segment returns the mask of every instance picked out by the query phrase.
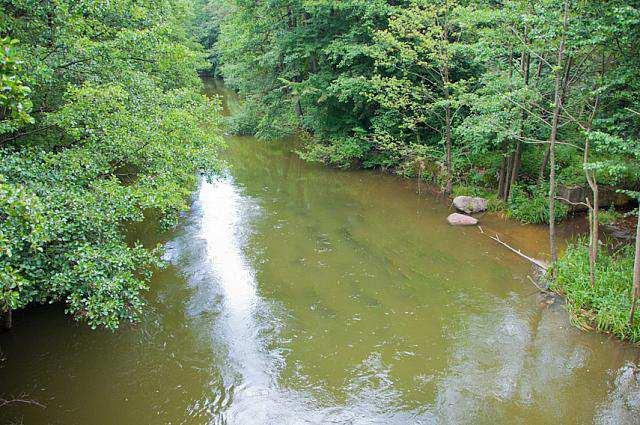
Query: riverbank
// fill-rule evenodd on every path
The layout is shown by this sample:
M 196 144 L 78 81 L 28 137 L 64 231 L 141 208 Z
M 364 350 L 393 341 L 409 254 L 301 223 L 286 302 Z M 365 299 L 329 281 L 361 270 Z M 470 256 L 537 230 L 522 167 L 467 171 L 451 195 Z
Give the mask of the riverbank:
M 630 305 L 631 275 L 632 270 L 624 266 L 621 275 L 623 284 L 609 285 L 606 281 L 598 283 L 606 291 L 613 291 L 617 297 L 614 303 L 603 301 L 611 298 L 605 297 L 601 299 L 598 290 L 585 295 L 583 283 L 589 276 L 588 268 L 574 266 L 574 253 L 580 250 L 580 237 L 588 233 L 588 224 L 584 212 L 569 213 L 569 208 L 558 208 L 560 222 L 556 225 L 558 234 L 558 246 L 561 256 L 558 266 L 571 271 L 564 274 L 561 283 L 550 282 L 550 277 L 542 273 L 531 273 L 532 279 L 536 279 L 537 288 L 552 291 L 558 296 L 567 298 L 567 313 L 573 318 L 572 323 L 582 330 L 596 330 L 606 333 L 610 333 L 623 340 L 637 342 L 636 336 L 640 331 L 639 320 L 633 328 L 623 323 L 624 310 Z M 444 196 L 440 187 L 425 179 L 392 170 L 384 171 L 367 171 L 381 176 L 385 175 L 392 176 L 418 196 L 450 208 L 454 196 L 462 195 L 485 196 L 489 201 L 488 211 L 479 216 L 483 236 L 501 248 L 505 256 L 510 259 L 513 253 L 505 246 L 501 246 L 501 242 L 536 262 L 546 264 L 550 262 L 547 224 L 534 224 L 548 219 L 548 203 L 544 197 L 533 200 L 526 197 L 518 188 L 509 203 L 501 202 L 496 195 L 487 190 L 466 186 L 454 186 L 451 197 Z M 223 93 L 234 112 L 240 111 L 241 107 L 235 93 L 214 80 L 209 80 L 208 85 Z M 600 233 L 606 238 L 620 236 L 615 228 L 603 227 Z M 292 150 L 298 152 L 302 149 L 301 140 L 294 137 Z M 571 249 L 571 258 L 563 257 L 567 247 Z M 618 216 L 602 208 L 603 214 Z M 607 259 L 604 251 L 605 264 L 611 264 L 611 258 Z M 346 172 L 366 172 L 353 169 Z M 611 315 L 612 308 L 617 312 Z M 232 114 L 228 108 L 225 113 Z

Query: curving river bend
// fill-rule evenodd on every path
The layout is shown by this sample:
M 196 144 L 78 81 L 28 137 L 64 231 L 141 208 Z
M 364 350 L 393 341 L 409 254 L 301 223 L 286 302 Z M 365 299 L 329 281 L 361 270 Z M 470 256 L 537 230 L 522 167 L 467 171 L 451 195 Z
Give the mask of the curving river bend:
M 166 258 L 173 266 L 153 277 L 147 314 L 141 325 L 114 334 L 71 323 L 59 307 L 37 307 L 16 316 L 16 329 L 0 337 L 0 348 L 6 360 L 0 364 L 0 398 L 24 394 L 46 406 L 23 405 L 0 408 L 0 423 L 51 424 L 475 424 L 640 423 L 640 379 L 633 366 L 638 351 L 603 336 L 572 329 L 561 305 L 542 306 L 528 278 L 529 265 L 472 228 L 451 228 L 444 222 L 448 209 L 440 201 L 416 194 L 414 183 L 369 172 L 342 172 L 305 164 L 290 152 L 289 143 L 264 143 L 251 138 L 229 137 L 227 174 L 212 182 L 202 181 L 190 211 L 179 228 L 169 235 L 158 234 L 153 223 L 142 224 L 135 235 L 147 243 L 166 241 Z M 533 256 L 544 256 L 545 229 L 504 222 L 494 217 L 483 218 L 485 232 L 498 232 Z M 211 80 L 208 90 L 224 94 L 232 107 L 233 97 Z

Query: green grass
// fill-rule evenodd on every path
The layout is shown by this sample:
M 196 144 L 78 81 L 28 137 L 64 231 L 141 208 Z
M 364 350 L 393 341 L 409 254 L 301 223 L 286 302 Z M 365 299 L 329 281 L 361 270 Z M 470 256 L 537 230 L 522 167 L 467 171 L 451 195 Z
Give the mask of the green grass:
M 623 214 L 614 210 L 615 209 L 611 208 L 608 210 L 600 210 L 599 213 L 599 219 L 600 223 L 605 224 L 614 224 L 623 217 Z
M 512 194 L 508 203 L 507 214 L 508 217 L 525 223 L 535 224 L 548 223 L 549 219 L 548 196 L 544 188 L 532 188 L 528 192 L 521 185 L 515 185 L 512 190 Z M 559 201 L 555 203 L 555 221 L 558 222 L 566 218 L 569 209 L 566 205 Z
M 599 255 L 596 270 L 596 285 L 592 288 L 589 281 L 589 267 L 587 243 L 583 240 L 569 247 L 563 257 L 557 263 L 557 279 L 551 285 L 551 289 L 565 295 L 567 300 L 567 309 L 572 316 L 572 320 L 579 328 L 594 328 L 602 332 L 608 332 L 623 340 L 627 340 L 636 343 L 640 342 L 640 312 L 636 315 L 633 328 L 628 323 L 628 316 L 631 304 L 633 265 L 633 247 L 628 246 L 618 251 L 612 252 L 602 250 Z

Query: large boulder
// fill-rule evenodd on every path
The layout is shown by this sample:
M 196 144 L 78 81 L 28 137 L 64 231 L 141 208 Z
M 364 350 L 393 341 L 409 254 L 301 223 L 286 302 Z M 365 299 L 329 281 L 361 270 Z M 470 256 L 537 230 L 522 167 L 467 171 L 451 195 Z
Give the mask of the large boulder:
M 457 226 L 464 226 L 475 225 L 479 222 L 477 219 L 468 215 L 457 213 L 453 213 L 447 217 L 448 222 L 452 225 Z
M 586 210 L 585 201 L 588 197 L 592 203 L 592 194 L 591 189 L 587 186 L 570 186 L 558 185 L 557 192 L 557 196 L 562 200 L 566 200 L 570 202 L 568 206 L 570 211 L 577 211 Z M 632 199 L 626 195 L 618 192 L 613 187 L 601 186 L 599 188 L 599 206 L 602 207 L 610 207 L 609 206 L 620 207 L 624 206 L 632 201 Z
M 458 210 L 470 214 L 482 212 L 487 210 L 488 206 L 488 202 L 486 199 L 478 197 L 462 196 L 458 196 L 454 198 L 453 203 L 454 207 Z

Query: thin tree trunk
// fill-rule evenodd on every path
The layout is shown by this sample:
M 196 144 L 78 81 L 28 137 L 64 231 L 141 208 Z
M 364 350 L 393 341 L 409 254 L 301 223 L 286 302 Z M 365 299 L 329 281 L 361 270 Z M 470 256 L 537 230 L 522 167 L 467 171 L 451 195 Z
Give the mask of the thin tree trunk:
M 445 192 L 447 196 L 451 194 L 452 190 L 453 171 L 452 162 L 452 146 L 451 133 L 452 119 L 449 88 L 450 79 L 449 72 L 449 62 L 448 51 L 445 51 L 443 66 L 443 76 L 444 90 L 443 90 L 446 103 L 445 110 L 445 150 L 446 160 L 445 158 L 447 177 Z M 443 40 L 447 49 L 449 33 L 448 32 L 448 22 L 445 21 L 443 32 Z
M 452 190 L 452 173 L 453 175 L 452 166 L 452 152 L 451 129 L 451 108 L 448 102 L 446 106 L 445 117 L 446 122 L 445 125 L 445 136 L 446 158 L 447 180 L 445 190 L 447 196 L 451 194 Z
M 8 330 L 12 328 L 12 312 L 11 308 L 8 308 L 8 309 L 4 311 L 0 311 L 0 331 Z
M 506 182 L 507 174 L 507 158 L 503 157 L 501 161 L 501 164 L 498 177 L 498 193 L 501 198 L 502 199 Z M 502 149 L 503 153 L 506 148 L 503 143 L 503 145 Z
M 550 139 L 549 148 L 549 162 L 550 166 L 549 179 L 549 237 L 551 256 L 552 269 L 554 279 L 556 275 L 557 251 L 557 245 L 555 223 L 555 199 L 556 191 L 555 170 L 556 164 L 555 151 L 555 147 L 559 125 L 562 100 L 563 74 L 561 70 L 565 47 L 569 8 L 569 0 L 565 0 L 564 5 L 563 27 L 560 44 L 558 49 L 557 64 L 558 70 L 556 71 L 555 86 L 554 90 L 555 96 L 554 109 Z
M 516 143 L 516 148 L 513 155 L 511 171 L 510 176 L 510 182 L 507 188 L 506 196 L 508 199 L 512 192 L 512 188 L 517 182 L 521 162 L 522 148 L 522 143 L 520 139 Z M 521 132 L 522 135 L 522 129 Z
M 300 98 L 299 96 L 296 96 L 295 106 L 295 110 L 298 117 L 303 117 L 304 115 L 301 103 Z
M 520 138 L 516 143 L 516 148 L 513 156 L 511 173 L 509 185 L 507 191 L 507 199 L 511 194 L 512 188 L 517 182 L 521 163 L 522 147 L 522 137 L 524 137 L 524 122 L 527 117 L 527 113 L 524 109 L 521 111 L 520 132 Z M 522 72 L 524 81 L 524 85 L 526 88 L 529 84 L 530 66 L 530 54 L 523 51 L 520 58 Z M 528 43 L 528 36 L 526 26 L 524 32 L 525 43 Z
M 502 192 L 500 194 L 501 199 L 506 202 L 508 200 L 510 187 L 511 175 L 513 159 L 513 154 L 505 157 L 506 165 L 505 181 Z
M 310 69 L 310 73 L 315 74 L 318 72 L 318 61 L 315 55 L 316 54 L 311 54 L 310 57 L 309 61 Z
M 548 144 L 545 149 L 544 155 L 543 158 L 539 171 L 538 179 L 537 183 L 540 187 L 544 181 L 544 178 L 546 174 L 546 168 L 549 161 L 549 157 L 550 151 Z
M 593 110 L 589 117 L 585 131 L 585 145 L 583 161 L 583 165 L 587 182 L 592 192 L 593 201 L 593 205 L 590 209 L 590 231 L 589 254 L 590 284 L 594 287 L 596 278 L 595 271 L 598 251 L 599 239 L 599 188 L 598 188 L 596 171 L 587 170 L 587 165 L 589 161 L 590 147 L 589 134 L 594 117 L 598 107 L 599 99 L 600 98 L 596 97 Z
M 639 208 L 638 219 L 636 235 L 635 248 L 634 272 L 633 277 L 633 288 L 632 303 L 629 318 L 629 324 L 633 325 L 634 318 L 637 301 L 638 296 L 640 292 L 640 206 Z
M 592 189 L 593 193 L 593 211 L 592 226 L 589 257 L 590 263 L 590 282 L 593 288 L 595 285 L 596 274 L 595 274 L 599 243 L 599 194 L 597 185 L 596 183 Z

